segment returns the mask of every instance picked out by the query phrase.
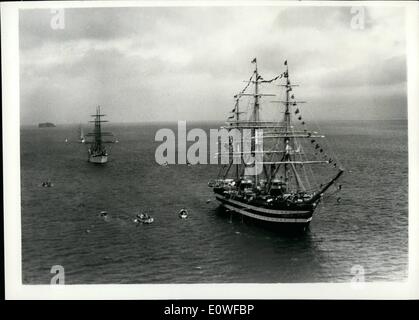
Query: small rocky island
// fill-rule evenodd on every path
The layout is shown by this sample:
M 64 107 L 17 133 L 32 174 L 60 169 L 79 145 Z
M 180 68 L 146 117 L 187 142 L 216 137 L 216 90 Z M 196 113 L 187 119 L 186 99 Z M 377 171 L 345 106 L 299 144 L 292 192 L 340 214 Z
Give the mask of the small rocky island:
M 56 125 L 50 122 L 47 122 L 43 123 L 39 123 L 38 126 L 39 128 L 43 128 L 56 127 Z

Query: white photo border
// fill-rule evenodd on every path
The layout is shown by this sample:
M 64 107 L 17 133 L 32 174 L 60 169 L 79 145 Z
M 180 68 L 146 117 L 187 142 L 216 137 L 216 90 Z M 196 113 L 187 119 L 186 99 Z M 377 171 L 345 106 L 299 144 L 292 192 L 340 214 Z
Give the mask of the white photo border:
M 73 1 L 53 2 L 17 2 L 1 3 L 2 80 L 3 150 L 4 223 L 5 281 L 5 289 L 6 299 L 139 299 L 147 300 L 164 299 L 415 299 L 419 298 L 419 196 L 419 106 L 418 102 L 419 48 L 419 6 L 417 2 L 401 1 L 259 1 Z M 406 19 L 408 119 L 409 187 L 409 250 L 408 279 L 402 282 L 367 282 L 357 286 L 352 283 L 234 284 L 140 284 L 116 285 L 22 285 L 20 162 L 19 80 L 19 9 L 52 8 L 121 7 L 228 6 L 234 6 L 380 6 L 405 7 Z

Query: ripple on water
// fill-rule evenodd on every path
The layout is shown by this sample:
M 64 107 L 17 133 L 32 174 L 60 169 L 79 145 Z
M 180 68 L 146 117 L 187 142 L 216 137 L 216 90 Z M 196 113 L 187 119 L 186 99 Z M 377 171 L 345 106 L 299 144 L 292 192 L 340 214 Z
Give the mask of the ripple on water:
M 61 143 L 64 139 L 77 131 L 77 127 L 54 128 L 54 136 L 43 130 L 23 128 L 21 135 L 22 245 L 23 283 L 49 283 L 51 265 L 61 264 L 65 267 L 67 283 L 180 283 L 269 282 L 339 282 L 352 280 L 351 267 L 358 263 L 365 268 L 367 281 L 397 281 L 405 278 L 407 271 L 407 173 L 407 146 L 406 123 L 380 122 L 350 122 L 338 124 L 324 123 L 324 130 L 334 151 L 349 169 L 342 178 L 341 203 L 332 199 L 323 203 L 317 210 L 308 232 L 301 236 L 288 237 L 245 223 L 230 215 L 217 213 L 216 204 L 206 182 L 218 174 L 217 166 L 171 166 L 163 169 L 154 162 L 154 134 L 159 127 L 150 125 L 113 126 L 111 130 L 124 142 L 113 145 L 109 163 L 102 167 L 87 163 L 83 146 Z M 132 221 L 140 210 L 146 210 L 156 219 L 152 225 L 137 225 Z M 48 177 L 54 184 L 54 188 L 40 188 L 38 183 Z M 189 216 L 186 220 L 179 219 L 177 214 L 182 207 L 188 208 Z M 103 210 L 109 211 L 105 220 L 98 214 Z

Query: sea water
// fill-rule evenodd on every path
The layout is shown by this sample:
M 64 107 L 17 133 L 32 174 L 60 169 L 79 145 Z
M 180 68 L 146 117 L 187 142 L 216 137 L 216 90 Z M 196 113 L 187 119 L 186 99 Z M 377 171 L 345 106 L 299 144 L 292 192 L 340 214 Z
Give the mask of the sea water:
M 398 281 L 407 278 L 408 236 L 408 170 L 407 121 L 337 121 L 320 123 L 321 131 L 327 135 L 328 145 L 346 170 L 340 181 L 342 189 L 339 195 L 324 200 L 316 211 L 309 229 L 305 234 L 285 235 L 244 222 L 238 217 L 221 213 L 207 182 L 218 175 L 219 165 L 179 165 L 159 166 L 155 160 L 155 151 L 159 144 L 154 138 L 157 130 L 164 127 L 176 129 L 176 123 L 132 124 L 108 125 L 105 131 L 112 131 L 120 142 L 109 146 L 109 162 L 105 165 L 95 165 L 87 162 L 87 146 L 78 142 L 78 125 L 58 126 L 54 128 L 21 127 L 21 210 L 22 232 L 22 276 L 24 284 L 49 284 L 52 276 L 50 270 L 53 265 L 61 265 L 65 271 L 66 284 L 139 283 L 266 283 L 289 282 L 349 282 L 354 276 L 354 266 L 361 266 L 366 281 Z M 135 224 L 135 215 L 145 210 L 154 217 L 154 223 L 149 225 Z M 217 128 L 219 124 L 209 123 L 188 123 L 188 127 Z M 190 214 L 187 219 L 179 219 L 178 213 L 181 208 L 186 208 Z M 46 189 L 40 185 L 48 178 L 54 186 Z M 108 212 L 106 217 L 99 213 L 104 210 Z

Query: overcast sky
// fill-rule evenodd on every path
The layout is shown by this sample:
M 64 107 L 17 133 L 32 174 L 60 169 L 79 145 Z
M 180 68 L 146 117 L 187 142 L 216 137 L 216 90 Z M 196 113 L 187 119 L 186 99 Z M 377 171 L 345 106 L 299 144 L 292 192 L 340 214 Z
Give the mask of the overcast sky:
M 65 9 L 65 27 L 61 30 L 53 30 L 49 24 L 53 15 L 49 10 L 20 10 L 21 124 L 32 124 L 45 121 L 60 123 L 85 123 L 97 105 L 101 105 L 112 122 L 131 122 L 177 120 L 224 120 L 234 104 L 233 95 L 240 91 L 251 74 L 253 66 L 250 61 L 257 56 L 259 71 L 265 79 L 283 72 L 283 60 L 288 59 L 291 79 L 301 85 L 293 91 L 297 98 L 308 101 L 302 108 L 318 119 L 406 119 L 406 47 L 404 10 L 395 8 L 367 8 L 364 29 L 352 29 L 350 7 L 194 7 L 190 8 L 99 8 Z

